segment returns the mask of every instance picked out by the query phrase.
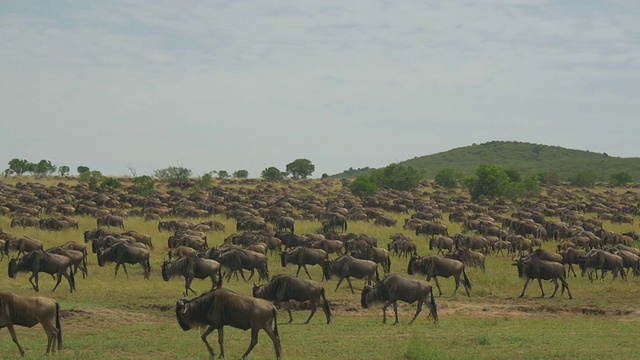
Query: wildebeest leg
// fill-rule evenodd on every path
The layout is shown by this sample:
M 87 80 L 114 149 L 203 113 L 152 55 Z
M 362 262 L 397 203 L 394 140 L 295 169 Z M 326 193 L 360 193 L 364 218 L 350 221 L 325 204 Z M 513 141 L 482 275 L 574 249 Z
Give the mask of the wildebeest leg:
M 352 284 L 350 280 L 350 277 L 347 277 L 346 279 L 351 290 L 352 294 L 355 294 L 354 290 L 352 286 Z
M 48 355 L 51 351 L 54 352 L 56 351 L 56 344 L 55 340 L 56 336 L 58 333 L 58 331 L 53 325 L 49 319 L 39 319 L 41 324 L 47 335 L 48 339 L 47 353 Z M 60 351 L 60 349 L 57 350 Z
M 439 296 L 442 296 L 442 292 L 437 277 L 433 277 L 434 280 L 437 288 L 438 288 L 439 292 Z M 430 278 L 427 278 L 427 281 L 430 281 Z M 457 291 L 457 286 L 456 289 Z M 455 295 L 455 290 L 454 293 Z
M 247 350 L 243 355 L 242 359 L 244 360 L 249 354 L 258 342 L 258 333 L 260 329 L 261 328 L 253 328 L 252 326 L 251 333 L 251 341 Z
M 185 277 L 185 294 L 184 292 L 185 297 L 189 297 L 188 296 L 189 289 L 194 295 L 198 295 L 197 294 L 191 287 L 191 284 L 193 280 L 193 278 L 191 277 Z
M 317 310 L 317 304 L 315 299 L 310 299 L 310 303 L 311 313 L 309 316 L 309 318 L 303 323 L 305 324 L 309 324 L 310 321 L 314 315 Z
M 422 299 L 417 302 L 417 310 L 414 316 L 410 322 L 409 321 L 409 325 L 413 324 L 413 323 L 422 310 L 422 306 L 424 301 L 427 301 Z
M 395 300 L 393 303 L 393 307 L 395 316 L 395 320 L 394 325 L 399 323 L 398 316 L 397 303 Z
M 205 332 L 201 335 L 201 338 L 205 344 L 210 353 L 213 358 L 215 355 L 214 351 L 208 342 L 206 338 L 209 334 L 215 330 L 214 326 L 212 325 L 207 328 Z M 223 356 L 222 343 L 221 341 L 222 337 L 222 328 L 221 326 L 218 330 L 220 346 L 221 350 L 221 356 Z
M 570 262 L 569 265 L 569 269 L 568 273 L 571 272 L 573 272 L 574 276 L 574 278 L 577 278 L 577 276 L 574 269 L 573 268 L 572 264 Z
M 297 271 L 296 273 L 296 277 L 300 276 L 299 275 L 299 273 L 302 267 L 302 265 L 298 265 Z
M 343 277 L 341 277 L 338 282 L 335 290 L 333 291 L 337 291 L 341 283 L 345 278 Z
M 35 291 L 37 292 L 39 291 L 38 272 L 34 272 L 29 279 L 29 281 L 32 285 Z M 35 282 L 33 281 L 35 278 Z
M 62 278 L 62 273 L 58 272 L 60 273 L 57 273 L 57 281 L 53 289 L 52 290 L 53 293 L 57 288 L 61 282 Z M 73 288 L 71 288 L 71 292 L 72 292 Z M 69 280 L 67 276 L 67 280 Z M 70 286 L 71 287 L 71 283 Z
M 307 266 L 306 268 L 306 264 L 304 264 L 303 267 L 310 280 L 312 279 L 309 272 L 308 271 Z
M 554 282 L 555 287 L 554 291 L 550 298 L 553 298 L 555 295 L 559 287 L 559 285 L 557 281 L 557 278 L 553 278 L 555 279 L 552 279 L 553 284 Z M 564 285 L 563 287 L 563 292 L 564 290 Z
M 8 329 L 10 333 L 11 337 L 13 341 L 17 346 L 21 354 L 21 356 L 25 356 L 25 352 L 19 343 L 16 335 L 14 327 L 12 323 L 9 323 L 5 325 Z
M 271 339 L 274 345 L 275 350 L 277 359 L 280 360 L 281 358 L 281 346 L 279 337 L 273 329 L 271 329 L 270 322 L 271 324 L 270 320 L 269 322 L 265 322 L 262 328 L 268 335 Z M 277 322 L 277 318 L 274 318 L 272 321 Z M 277 329 L 277 324 L 276 325 L 276 331 Z
M 393 303 L 391 301 L 387 301 L 383 307 L 383 324 L 386 323 L 386 312 L 387 308 Z
M 530 279 L 531 278 L 527 278 L 524 285 L 523 290 L 520 296 L 520 298 L 524 297 L 525 291 L 529 283 Z
M 572 296 L 570 292 L 568 284 L 565 279 L 561 279 L 562 284 L 563 288 L 562 292 L 563 290 L 564 292 L 564 288 L 566 288 L 569 296 L 569 299 L 572 299 Z
M 542 293 L 541 297 L 544 298 L 545 296 L 542 284 L 542 280 L 540 276 L 537 280 L 538 280 L 539 286 L 540 288 Z

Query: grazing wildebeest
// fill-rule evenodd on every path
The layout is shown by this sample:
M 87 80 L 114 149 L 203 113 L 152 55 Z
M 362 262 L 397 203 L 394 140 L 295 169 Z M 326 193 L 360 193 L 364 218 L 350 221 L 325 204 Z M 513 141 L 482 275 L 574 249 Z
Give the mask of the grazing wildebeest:
M 191 235 L 187 233 L 177 232 L 168 238 L 168 248 L 175 248 L 179 246 L 187 246 L 192 248 L 198 251 L 203 251 L 208 248 L 208 244 L 206 236 L 203 238 L 197 235 Z
M 53 299 L 42 297 L 22 296 L 9 291 L 0 291 L 0 329 L 7 327 L 9 331 L 13 341 L 17 346 L 22 356 L 25 356 L 25 351 L 18 342 L 14 327 L 16 325 L 30 328 L 40 323 L 44 329 L 48 337 L 47 354 L 56 351 L 56 336 L 58 352 L 62 349 L 62 333 L 59 314 L 60 310 L 59 304 Z
M 254 297 L 273 301 L 276 306 L 283 302 L 292 300 L 300 302 L 310 301 L 311 314 L 303 324 L 308 324 L 316 312 L 318 305 L 321 305 L 326 317 L 328 325 L 331 321 L 331 311 L 327 300 L 325 296 L 325 289 L 318 283 L 312 280 L 300 279 L 287 274 L 281 274 L 273 277 L 269 283 L 264 285 L 258 286 L 254 285 L 253 292 Z M 290 308 L 287 305 L 286 309 L 289 315 L 289 324 L 293 321 Z M 322 304 L 319 303 L 322 296 Z
M 277 231 L 284 231 L 288 230 L 292 233 L 294 233 L 294 227 L 295 221 L 292 217 L 284 216 L 278 219 L 277 225 L 276 227 Z
M 289 264 L 294 264 L 298 266 L 296 274 L 297 278 L 302 267 L 311 280 L 311 277 L 306 266 L 307 265 L 318 265 L 322 266 L 324 260 L 328 259 L 328 255 L 327 252 L 321 249 L 313 249 L 300 246 L 290 251 L 281 251 L 281 263 L 282 267 L 286 267 Z
M 439 285 L 438 276 L 446 278 L 453 276 L 455 283 L 455 288 L 452 296 L 455 295 L 459 287 L 461 274 L 463 277 L 463 286 L 468 297 L 470 297 L 471 284 L 466 274 L 464 263 L 458 260 L 443 258 L 437 255 L 427 255 L 429 256 L 421 257 L 413 256 L 408 263 L 408 274 L 412 275 L 415 273 L 422 274 L 427 276 L 427 281 L 430 281 L 433 277 L 439 292 L 439 296 L 442 296 L 442 292 Z
M 398 322 L 397 300 L 412 304 L 417 301 L 417 310 L 409 325 L 413 323 L 422 310 L 422 305 L 425 304 L 430 308 L 430 314 L 435 324 L 438 320 L 437 309 L 431 284 L 422 280 L 411 280 L 397 274 L 393 274 L 388 276 L 379 283 L 373 286 L 365 286 L 361 295 L 361 304 L 363 308 L 368 308 L 370 303 L 375 302 L 384 302 L 383 311 L 383 323 L 386 323 L 386 309 L 392 304 L 395 315 L 395 324 L 399 323 Z
M 11 259 L 9 263 L 8 274 L 10 278 L 15 278 L 18 272 L 31 272 L 32 274 L 29 281 L 37 293 L 39 290 L 39 272 L 44 272 L 53 275 L 57 275 L 57 281 L 52 291 L 55 291 L 61 282 L 63 276 L 68 280 L 71 292 L 75 291 L 75 285 L 74 274 L 71 267 L 71 260 L 67 257 L 62 255 L 46 253 L 42 250 L 33 250 L 23 257 Z
M 332 275 L 338 276 L 339 278 L 335 291 L 337 290 L 344 279 L 346 279 L 350 288 L 352 293 L 355 294 L 350 278 L 353 277 L 359 279 L 366 278 L 367 284 L 370 286 L 375 274 L 376 281 L 379 281 L 379 275 L 376 263 L 372 261 L 353 258 L 352 256 L 346 255 L 332 261 L 326 259 L 323 264 L 323 272 L 326 280 L 330 280 Z
M 541 297 L 545 296 L 543 287 L 542 286 L 542 280 L 550 280 L 554 283 L 555 288 L 551 298 L 554 297 L 559 287 L 558 282 L 558 278 L 562 284 L 562 289 L 561 294 L 563 294 L 565 287 L 568 293 L 569 299 L 573 299 L 566 281 L 566 272 L 563 264 L 553 261 L 543 260 L 535 256 L 527 255 L 519 258 L 514 265 L 518 267 L 518 273 L 519 277 L 525 279 L 524 287 L 520 297 L 524 297 L 525 291 L 531 279 L 537 279 L 542 293 Z
M 212 282 L 212 290 L 216 287 L 221 287 L 222 283 L 221 265 L 217 261 L 209 259 L 203 259 L 193 255 L 189 255 L 172 262 L 168 261 L 164 261 L 162 265 L 162 276 L 165 281 L 169 281 L 172 276 L 183 276 L 185 281 L 185 291 L 184 296 L 188 296 L 189 289 L 195 296 L 196 292 L 191 288 L 191 284 L 194 278 L 201 279 L 210 278 Z M 216 276 L 219 278 L 216 284 Z
M 18 256 L 28 253 L 35 250 L 43 250 L 44 247 L 42 242 L 39 240 L 33 239 L 26 236 L 23 236 L 19 238 L 12 238 L 6 241 L 4 245 L 4 253 L 9 256 L 9 253 L 12 249 L 18 251 Z
M 125 242 L 122 242 L 105 249 L 99 249 L 97 255 L 98 263 L 101 268 L 108 262 L 115 262 L 116 264 L 114 275 L 115 279 L 120 266 L 121 264 L 128 278 L 128 275 L 125 264 L 140 264 L 144 270 L 144 278 L 149 279 L 151 271 L 151 267 L 149 259 L 149 253 L 147 250 L 132 246 Z
M 108 214 L 103 217 L 98 218 L 96 219 L 97 227 L 117 227 L 124 228 L 124 220 L 122 217 L 109 214 Z
M 393 219 L 385 216 L 381 216 L 375 220 L 374 224 L 377 225 L 388 227 L 392 227 L 396 226 L 397 220 L 398 219 Z
M 205 338 L 214 330 L 218 330 L 218 340 L 220 347 L 220 358 L 224 357 L 223 341 L 224 341 L 223 329 L 225 325 L 244 330 L 251 329 L 251 341 L 248 349 L 243 355 L 242 359 L 246 359 L 258 341 L 258 333 L 261 328 L 267 333 L 273 342 L 277 358 L 281 359 L 281 348 L 277 325 L 277 308 L 268 301 L 238 294 L 223 288 L 211 291 L 191 300 L 178 300 L 176 304 L 176 315 L 179 324 L 184 331 L 190 330 L 192 327 L 209 326 L 201 336 L 211 356 L 216 356 L 213 349 Z M 270 329 L 273 322 L 274 329 Z
M 11 220 L 10 225 L 11 228 L 18 226 L 21 226 L 22 228 L 29 227 L 39 227 L 40 221 L 37 217 L 29 216 L 31 217 L 23 216 L 21 217 L 15 218 Z
M 91 241 L 96 239 L 100 239 L 104 237 L 109 236 L 117 237 L 119 234 L 113 231 L 107 229 L 101 228 L 96 228 L 98 229 L 89 230 L 85 231 L 83 237 L 84 235 L 84 242 L 86 243 L 91 242 Z
M 449 237 L 447 225 L 437 222 L 429 222 L 419 227 L 415 231 L 416 236 L 423 234 L 434 237 L 437 235 L 441 235 Z
M 507 241 L 501 240 L 498 241 L 494 243 L 493 243 L 492 247 L 496 254 L 500 254 L 504 257 L 504 253 L 503 250 L 507 249 L 507 254 L 509 254 L 511 247 L 511 243 Z

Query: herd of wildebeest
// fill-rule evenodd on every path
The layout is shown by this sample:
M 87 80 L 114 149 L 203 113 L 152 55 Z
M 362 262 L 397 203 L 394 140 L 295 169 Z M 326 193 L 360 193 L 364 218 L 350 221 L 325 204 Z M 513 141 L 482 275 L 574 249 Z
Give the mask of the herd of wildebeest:
M 11 185 L 0 182 L 0 216 L 10 219 L 10 228 L 0 232 L 0 262 L 6 257 L 9 279 L 21 272 L 30 273 L 29 281 L 37 293 L 40 273 L 51 274 L 56 280 L 54 291 L 64 279 L 72 292 L 76 291 L 76 275 L 88 276 L 87 256 L 96 256 L 99 267 L 115 263 L 114 277 L 121 266 L 128 276 L 127 265 L 141 265 L 146 280 L 152 275 L 150 255 L 165 257 L 160 270 L 165 282 L 174 277 L 184 277 L 184 295 L 175 303 L 177 320 L 181 328 L 207 327 L 202 337 L 210 354 L 215 353 L 205 337 L 215 330 L 219 332 L 220 356 L 224 355 L 222 329 L 224 325 L 251 331 L 251 342 L 243 358 L 256 346 L 258 330 L 263 329 L 273 341 L 277 358 L 281 356 L 276 307 L 282 303 L 292 319 L 288 301 L 309 302 L 311 313 L 304 323 L 309 323 L 319 306 L 323 311 L 328 324 L 332 321 L 331 308 L 322 285 L 336 278 L 335 292 L 345 279 L 353 294 L 352 278 L 367 281 L 361 293 L 361 306 L 367 308 L 373 302 L 383 302 L 383 322 L 388 307 L 392 305 L 398 322 L 397 300 L 418 305 L 411 324 L 426 305 L 433 322 L 439 320 L 431 278 L 441 297 L 439 278 L 454 278 L 456 293 L 461 283 L 467 296 L 471 296 L 472 284 L 464 268 L 477 267 L 484 271 L 486 259 L 491 256 L 511 256 L 524 285 L 522 298 L 530 281 L 537 280 L 543 296 L 542 280 L 551 280 L 555 286 L 552 298 L 560 287 L 572 299 L 566 273 L 576 274 L 574 266 L 592 281 L 611 273 L 613 278 L 640 275 L 640 251 L 633 246 L 640 238 L 639 232 L 618 233 L 604 228 L 604 222 L 633 224 L 640 211 L 640 193 L 636 191 L 573 189 L 561 186 L 548 186 L 539 198 L 524 200 L 516 206 L 508 201 L 473 201 L 461 190 L 447 190 L 427 184 L 411 191 L 381 190 L 365 200 L 350 195 L 346 181 L 300 180 L 281 184 L 249 179 L 242 181 L 221 181 L 208 190 L 185 192 L 170 190 L 145 197 L 133 194 L 127 188 L 90 191 L 85 184 L 48 186 L 33 181 Z M 25 353 L 17 340 L 13 325 L 30 326 L 41 323 L 48 337 L 47 353 L 63 346 L 58 303 L 51 299 L 0 291 L 0 328 L 7 327 L 21 354 Z M 82 230 L 85 236 L 51 248 L 45 239 L 36 239 L 20 234 L 27 226 L 49 231 Z M 396 234 L 389 239 L 379 239 L 369 234 L 349 232 L 349 223 L 368 222 L 373 226 L 393 228 Z M 158 232 L 167 236 L 157 238 L 132 230 L 124 232 L 127 220 L 136 217 L 157 223 Z M 265 285 L 254 285 L 253 294 L 243 295 L 227 289 L 223 282 L 251 280 L 254 275 Z M 211 279 L 212 290 L 188 300 L 193 279 Z M 277 257 L 281 266 L 297 266 L 296 276 L 280 273 L 269 268 L 269 258 Z M 407 262 L 407 276 L 390 273 L 392 257 Z M 296 233 L 296 221 L 317 221 L 317 232 Z M 79 217 L 95 217 L 95 228 L 79 229 Z M 307 266 L 319 266 L 322 270 L 322 282 L 312 280 Z M 213 232 L 224 232 L 222 244 L 209 244 L 208 237 Z M 429 252 L 420 256 L 417 251 L 419 241 L 428 241 Z M 224 222 L 212 218 L 235 220 L 235 230 L 227 229 Z M 544 242 L 554 242 L 555 252 L 542 249 Z M 460 232 L 452 235 L 449 228 L 452 223 L 459 223 Z M 298 278 L 302 269 L 309 279 Z M 404 224 L 397 224 L 398 218 L 404 218 Z

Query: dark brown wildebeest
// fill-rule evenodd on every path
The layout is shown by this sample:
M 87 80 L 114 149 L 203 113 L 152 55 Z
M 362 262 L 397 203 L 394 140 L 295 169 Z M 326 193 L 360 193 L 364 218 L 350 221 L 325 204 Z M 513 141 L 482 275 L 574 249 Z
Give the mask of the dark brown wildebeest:
M 22 256 L 23 254 L 28 253 L 35 250 L 43 250 L 44 247 L 42 242 L 38 240 L 30 238 L 26 236 L 23 236 L 19 238 L 12 238 L 6 241 L 4 245 L 4 251 L 5 255 L 9 255 L 10 250 L 14 250 L 18 251 L 18 256 Z
M 337 254 L 341 256 L 344 255 L 344 245 L 342 241 L 338 240 L 328 240 L 324 238 L 313 242 L 312 242 L 310 247 L 316 249 L 320 249 L 324 250 L 328 254 Z
M 504 257 L 504 250 L 507 250 L 507 254 L 511 253 L 510 252 L 511 247 L 511 243 L 507 241 L 503 240 L 496 241 L 498 242 L 493 243 L 492 247 L 496 254 L 500 254 Z
M 436 238 L 429 241 L 429 249 L 432 250 L 437 249 L 437 253 L 435 254 L 444 254 L 444 253 L 443 249 L 447 249 L 450 254 L 453 250 L 454 240 L 448 237 L 445 237 L 441 236 Z
M 598 249 L 594 249 L 580 257 L 581 261 L 582 276 L 584 276 L 588 271 L 590 280 L 593 281 L 593 278 L 590 269 L 601 270 L 601 279 L 604 280 L 605 272 L 608 271 L 612 271 L 613 275 L 612 280 L 616 279 L 619 272 L 623 280 L 626 280 L 626 274 L 623 265 L 623 260 L 620 256 Z
M 149 249 L 153 250 L 154 248 L 151 240 L 151 236 L 146 234 L 139 233 L 135 231 L 129 231 L 121 234 L 122 235 L 130 236 L 130 237 L 134 238 L 136 242 L 145 244 Z
M 218 221 L 213 220 L 209 220 L 211 221 L 201 222 L 200 225 L 206 225 L 210 227 L 213 231 L 224 231 L 226 227 L 227 226 L 223 223 Z
M 291 217 L 287 216 L 283 216 L 278 219 L 276 229 L 278 231 L 283 231 L 283 232 L 288 230 L 292 233 L 294 233 L 294 228 L 295 220 Z
M 38 227 L 43 230 L 57 231 L 66 230 L 71 228 L 71 224 L 70 224 L 66 221 L 54 218 L 47 218 L 45 219 L 41 219 L 40 218 Z
M 4 257 L 5 254 L 4 251 L 5 240 L 1 239 L 0 240 L 0 261 L 2 261 Z
M 439 222 L 429 222 L 419 227 L 415 231 L 415 235 L 417 236 L 421 234 L 426 234 L 424 235 L 435 237 L 436 235 L 440 235 L 449 237 L 447 225 Z
M 224 358 L 224 351 L 223 344 L 224 340 L 223 329 L 225 325 L 244 330 L 251 329 L 251 341 L 248 349 L 243 355 L 242 359 L 246 359 L 258 341 L 258 333 L 262 328 L 273 341 L 277 359 L 281 359 L 281 347 L 277 325 L 277 308 L 267 300 L 241 295 L 226 289 L 220 288 L 211 291 L 191 300 L 178 300 L 176 304 L 176 315 L 179 324 L 184 331 L 189 330 L 194 327 L 209 326 L 201 336 L 211 356 L 215 356 L 214 350 L 207 341 L 206 337 L 215 330 L 218 330 L 218 340 L 220 347 L 220 358 Z M 273 322 L 273 329 L 270 328 Z
M 75 291 L 75 285 L 74 274 L 71 267 L 71 260 L 67 257 L 62 255 L 46 253 L 42 250 L 33 250 L 23 257 L 11 259 L 9 263 L 8 274 L 10 278 L 14 278 L 20 272 L 31 272 L 32 274 L 29 281 L 37 293 L 39 290 L 39 272 L 44 272 L 53 275 L 57 275 L 57 280 L 56 284 L 52 290 L 52 292 L 56 290 L 60 283 L 63 276 L 68 280 L 71 292 Z
M 633 271 L 633 275 L 636 276 L 640 275 L 640 257 L 637 255 L 631 252 L 614 248 L 609 248 L 605 250 L 621 257 L 623 261 L 623 268 L 627 269 L 626 275 L 628 276 L 631 271 Z
M 58 352 L 62 350 L 62 333 L 59 314 L 60 310 L 59 304 L 53 299 L 42 297 L 22 296 L 9 291 L 0 291 L 0 329 L 7 327 L 9 331 L 13 341 L 17 346 L 22 356 L 25 356 L 25 351 L 18 342 L 14 327 L 16 325 L 30 328 L 40 323 L 44 329 L 48 337 L 47 354 L 56 351 L 56 337 Z
M 581 258 L 586 255 L 586 251 L 579 249 L 575 249 L 572 247 L 568 247 L 564 252 L 560 253 L 563 259 L 562 263 L 568 265 L 568 273 L 573 272 L 574 278 L 577 277 L 572 265 L 575 264 L 579 266 L 582 262 Z
M 169 237 L 168 242 L 168 248 L 175 248 L 179 246 L 185 246 L 190 247 L 198 251 L 205 251 L 208 247 L 208 243 L 206 237 L 204 239 L 197 235 L 192 235 L 185 233 L 180 232 L 176 232 L 175 234 Z
M 259 280 L 269 280 L 269 273 L 267 261 L 267 257 L 265 255 L 249 250 L 233 248 L 226 249 L 223 251 L 217 248 L 213 248 L 204 255 L 207 257 L 217 261 L 225 268 L 228 269 L 227 276 L 227 281 L 230 281 L 231 275 L 239 271 L 244 281 L 250 280 L 257 269 L 259 276 Z M 251 272 L 248 279 L 244 277 L 243 269 L 250 270 Z
M 479 267 L 485 273 L 485 257 L 482 253 L 461 248 L 455 250 L 452 254 L 444 254 L 444 258 L 448 258 L 462 261 L 466 266 Z
M 463 277 L 463 286 L 468 297 L 470 297 L 471 284 L 466 274 L 464 263 L 458 260 L 444 258 L 437 255 L 427 255 L 429 256 L 421 257 L 413 256 L 408 263 L 408 274 L 413 275 L 414 273 L 426 275 L 429 282 L 433 277 L 439 292 L 439 296 L 442 296 L 442 292 L 439 285 L 438 276 L 446 278 L 453 276 L 455 281 L 455 287 L 453 295 L 455 295 L 459 287 L 461 274 Z
M 172 260 L 174 258 L 181 258 L 185 256 L 190 256 L 188 255 L 196 256 L 198 252 L 194 249 L 190 247 L 184 246 L 179 246 L 176 248 L 170 249 L 167 256 L 168 260 Z
M 68 249 L 59 246 L 46 250 L 47 253 L 62 255 L 68 257 L 71 261 L 72 270 L 74 275 L 74 277 L 77 273 L 79 269 L 82 273 L 83 279 L 85 279 L 88 273 L 86 265 L 86 252 L 84 253 L 80 251 Z
M 388 227 L 392 227 L 396 226 L 397 220 L 398 219 L 394 219 L 384 216 L 377 218 L 374 223 L 376 225 L 378 225 Z
M 517 266 L 519 277 L 525 279 L 524 287 L 520 297 L 524 297 L 525 292 L 530 280 L 537 279 L 542 293 L 541 297 L 545 296 L 543 287 L 542 286 L 542 280 L 550 280 L 554 283 L 555 288 L 551 298 L 554 297 L 559 287 L 558 282 L 558 278 L 562 284 L 561 296 L 564 292 L 565 287 L 571 300 L 572 298 L 566 279 L 566 272 L 563 264 L 556 262 L 544 260 L 534 256 L 525 255 L 527 256 L 522 256 L 512 265 Z
M 335 229 L 336 228 L 343 232 L 347 231 L 348 226 L 347 219 L 345 216 L 338 213 L 329 213 L 326 218 L 321 224 L 325 233 Z
M 398 321 L 397 300 L 412 304 L 417 301 L 417 310 L 409 325 L 413 323 L 422 310 L 423 303 L 430 308 L 430 315 L 436 324 L 438 320 L 437 309 L 431 284 L 422 280 L 411 280 L 397 274 L 393 274 L 388 276 L 379 283 L 373 286 L 365 286 L 361 295 L 361 306 L 366 309 L 373 302 L 384 302 L 383 311 L 383 323 L 386 323 L 386 309 L 392 304 L 395 315 L 395 325 Z
M 377 267 L 377 264 L 372 261 L 353 258 L 352 256 L 346 255 L 332 261 L 326 259 L 323 264 L 323 273 L 326 280 L 330 280 L 332 275 L 338 276 L 339 278 L 335 291 L 337 290 L 344 279 L 346 279 L 350 288 L 352 293 L 355 294 L 350 278 L 351 277 L 359 279 L 366 278 L 367 284 L 370 285 L 375 275 L 376 281 L 379 281 L 379 275 Z
M 327 252 L 321 249 L 314 249 L 300 246 L 290 251 L 281 251 L 281 263 L 282 267 L 286 267 L 289 264 L 294 264 L 298 266 L 296 274 L 297 278 L 302 267 L 310 280 L 311 278 L 306 265 L 318 265 L 322 266 L 323 262 L 328 258 Z
M 189 289 L 195 296 L 196 292 L 191 288 L 191 284 L 194 278 L 201 279 L 210 278 L 212 282 L 212 288 L 221 287 L 222 283 L 221 265 L 217 261 L 209 259 L 203 259 L 196 256 L 189 255 L 172 262 L 168 261 L 164 261 L 162 265 L 162 276 L 165 281 L 169 281 L 171 277 L 178 276 L 183 276 L 185 281 L 185 289 L 184 296 L 188 296 Z M 216 283 L 216 276 L 218 277 L 218 281 Z
M 124 229 L 124 220 L 122 217 L 110 214 L 108 214 L 104 216 L 96 219 L 97 228 L 98 227 L 119 227 Z
M 237 220 L 236 226 L 236 230 L 239 231 L 244 230 L 249 231 L 253 231 L 268 230 L 267 224 L 263 218 L 252 216 L 253 217 L 245 218 Z
M 309 245 L 309 239 L 303 236 L 296 235 L 292 233 L 276 231 L 274 236 L 280 240 L 286 249 L 292 249 L 301 246 L 305 246 L 305 247 Z
M 331 321 L 331 311 L 327 300 L 325 296 L 325 289 L 318 283 L 312 280 L 300 279 L 287 274 L 281 274 L 273 277 L 269 283 L 257 287 L 254 283 L 253 292 L 254 297 L 273 301 L 276 306 L 283 302 L 292 300 L 300 302 L 310 301 L 311 314 L 303 324 L 308 324 L 316 312 L 317 306 L 321 305 L 326 317 L 328 325 Z M 293 322 L 292 315 L 290 308 L 287 305 L 286 309 L 289 315 L 289 323 Z M 324 301 L 320 304 L 320 297 Z
M 367 249 L 358 249 L 351 252 L 350 255 L 358 259 L 369 260 L 381 265 L 383 269 L 383 274 L 389 274 L 391 265 L 391 261 L 389 251 L 385 249 L 374 247 L 370 247 Z
M 98 264 L 102 268 L 107 262 L 115 262 L 116 264 L 114 275 L 114 280 L 116 276 L 121 264 L 128 278 L 128 275 L 125 264 L 139 264 L 143 267 L 145 279 L 149 279 L 151 271 L 151 267 L 149 259 L 149 252 L 148 250 L 132 246 L 126 242 L 122 242 L 111 246 L 105 249 L 99 249 L 97 254 Z
M 40 221 L 37 217 L 29 216 L 20 216 L 22 217 L 15 218 L 11 220 L 10 225 L 11 228 L 18 226 L 21 226 L 22 228 L 29 227 L 39 227 Z

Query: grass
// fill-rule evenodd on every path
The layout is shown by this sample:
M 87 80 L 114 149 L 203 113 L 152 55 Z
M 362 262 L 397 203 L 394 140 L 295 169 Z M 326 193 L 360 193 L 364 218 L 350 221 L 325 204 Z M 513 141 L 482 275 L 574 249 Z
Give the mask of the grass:
M 574 300 L 559 295 L 554 299 L 539 299 L 538 283 L 531 284 L 524 299 L 518 298 L 524 284 L 511 264 L 511 258 L 491 255 L 487 260 L 487 273 L 474 268 L 466 270 L 473 286 L 471 298 L 466 298 L 463 288 L 453 297 L 453 279 L 440 279 L 444 296 L 436 298 L 440 315 L 439 325 L 433 325 L 424 311 L 412 326 L 406 325 L 415 311 L 415 305 L 400 303 L 400 325 L 382 325 L 381 304 L 366 310 L 359 306 L 360 279 L 353 281 L 357 294 L 351 294 L 346 283 L 335 293 L 336 279 L 324 284 L 335 317 L 331 325 L 324 324 L 324 316 L 320 310 L 309 325 L 301 325 L 308 315 L 308 310 L 293 311 L 294 324 L 282 324 L 287 318 L 286 312 L 279 312 L 279 327 L 284 359 L 538 359 L 569 358 L 592 359 L 600 358 L 625 359 L 637 357 L 636 343 L 640 303 L 640 279 L 631 277 L 628 282 L 597 281 L 592 284 L 585 278 L 568 278 Z M 59 358 L 78 359 L 126 358 L 143 359 L 208 358 L 198 330 L 183 332 L 175 321 L 174 306 L 184 290 L 182 278 L 164 282 L 160 275 L 160 266 L 167 251 L 166 241 L 170 233 L 158 233 L 156 221 L 149 222 L 136 218 L 127 218 L 125 222 L 126 230 L 134 230 L 152 235 L 156 250 L 152 252 L 152 277 L 144 281 L 141 266 L 130 266 L 128 279 L 122 270 L 114 281 L 113 266 L 99 267 L 93 254 L 89 255 L 89 279 L 77 278 L 77 293 L 70 294 L 64 281 L 55 293 L 48 292 L 55 284 L 49 276 L 41 276 L 41 295 L 56 298 L 64 311 L 63 325 L 65 348 Z M 42 240 L 47 248 L 71 240 L 81 242 L 83 231 L 95 228 L 95 218 L 80 217 L 80 230 L 52 232 L 29 228 L 11 230 L 8 217 L 0 217 L 0 227 L 15 235 L 26 235 Z M 381 227 L 365 222 L 349 222 L 349 232 L 369 234 L 377 238 L 381 247 L 385 247 L 391 236 L 398 232 L 409 234 L 416 239 L 420 255 L 429 253 L 426 237 L 417 237 L 399 226 L 394 228 Z M 46 339 L 40 325 L 31 329 L 17 328 L 18 337 L 30 358 L 41 358 L 46 347 Z M 225 350 L 227 358 L 239 358 L 248 347 L 250 333 L 225 327 Z M 0 289 L 10 289 L 21 294 L 35 295 L 25 274 L 14 280 L 0 274 Z M 273 346 L 267 336 L 261 331 L 258 344 L 251 355 L 252 359 L 274 358 Z M 18 352 L 6 331 L 0 331 L 0 358 L 17 358 Z M 209 234 L 209 242 L 213 245 L 219 244 L 235 229 L 235 222 L 220 216 L 211 218 L 225 223 L 228 231 Z M 296 267 L 282 268 L 276 255 L 269 257 L 269 267 L 272 273 L 295 273 Z M 297 221 L 297 233 L 314 232 L 320 226 L 317 221 Z M 251 294 L 252 283 L 233 281 L 225 286 L 243 294 Z M 392 272 L 406 274 L 407 259 L 392 257 Z M 637 226 L 605 223 L 604 228 L 620 232 L 634 230 Z M 200 293 L 210 289 L 210 280 L 194 280 L 193 288 Z M 320 268 L 312 265 L 309 269 L 315 281 L 321 278 Z M 388 214 L 402 224 L 406 215 Z M 208 337 L 217 353 L 217 335 Z M 451 233 L 459 232 L 458 224 L 449 224 Z M 549 295 L 553 286 L 545 281 L 545 289 Z M 555 242 L 544 244 L 550 250 L 554 249 Z M 6 269 L 7 259 L 0 266 Z

